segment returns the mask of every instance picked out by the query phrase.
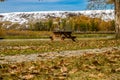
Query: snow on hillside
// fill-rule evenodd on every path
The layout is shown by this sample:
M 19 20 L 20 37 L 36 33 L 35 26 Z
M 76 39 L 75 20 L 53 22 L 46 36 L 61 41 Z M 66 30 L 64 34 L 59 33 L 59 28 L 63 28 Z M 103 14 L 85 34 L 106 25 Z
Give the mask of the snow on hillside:
M 57 17 L 66 18 L 69 14 L 82 15 L 80 14 L 88 16 L 95 18 L 93 17 L 98 17 L 103 19 L 104 20 L 108 21 L 109 20 L 113 20 L 114 18 L 114 11 L 112 10 L 88 10 L 84 11 L 47 11 L 33 12 L 19 12 L 5 13 L 0 13 L 0 21 L 5 21 L 16 22 L 21 24 L 26 23 L 30 21 L 39 20 L 43 19 L 47 19 L 49 17 Z

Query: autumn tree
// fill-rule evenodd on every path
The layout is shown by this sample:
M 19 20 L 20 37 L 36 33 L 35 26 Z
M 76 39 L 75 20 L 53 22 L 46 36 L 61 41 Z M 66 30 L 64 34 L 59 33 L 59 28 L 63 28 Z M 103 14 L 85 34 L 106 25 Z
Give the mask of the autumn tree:
M 88 0 L 88 8 L 91 9 L 95 9 L 93 10 L 100 9 L 104 9 L 109 7 L 113 5 L 114 6 L 115 16 L 115 28 L 116 34 L 116 38 L 120 38 L 120 0 Z
M 53 24 L 53 19 L 48 19 L 47 26 L 47 30 L 50 31 L 52 30 Z

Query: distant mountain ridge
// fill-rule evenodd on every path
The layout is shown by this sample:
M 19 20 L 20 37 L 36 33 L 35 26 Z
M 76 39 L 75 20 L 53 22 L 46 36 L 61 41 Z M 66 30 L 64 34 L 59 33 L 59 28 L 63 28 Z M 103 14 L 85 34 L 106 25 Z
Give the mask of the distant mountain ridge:
M 0 19 L 1 23 L 3 21 L 9 21 L 15 23 L 23 24 L 24 23 L 28 23 L 30 21 L 35 21 L 49 18 L 50 17 L 57 17 L 66 18 L 67 16 L 74 15 L 85 15 L 90 17 L 94 17 L 92 18 L 96 17 L 100 18 L 106 21 L 113 20 L 114 18 L 114 11 L 112 10 L 87 10 L 85 11 L 47 11 L 33 12 L 19 12 L 5 13 L 0 13 Z

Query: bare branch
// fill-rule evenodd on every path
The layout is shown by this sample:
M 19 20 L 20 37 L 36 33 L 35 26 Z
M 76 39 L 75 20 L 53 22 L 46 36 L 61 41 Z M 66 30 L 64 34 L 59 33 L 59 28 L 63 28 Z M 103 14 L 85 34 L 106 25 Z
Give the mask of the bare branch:
M 100 9 L 101 10 L 109 8 L 107 7 L 111 8 L 109 7 L 113 8 L 113 4 L 114 0 L 88 0 L 88 4 L 87 8 L 91 10 L 96 10 Z M 108 5 L 108 3 L 109 3 L 109 4 Z

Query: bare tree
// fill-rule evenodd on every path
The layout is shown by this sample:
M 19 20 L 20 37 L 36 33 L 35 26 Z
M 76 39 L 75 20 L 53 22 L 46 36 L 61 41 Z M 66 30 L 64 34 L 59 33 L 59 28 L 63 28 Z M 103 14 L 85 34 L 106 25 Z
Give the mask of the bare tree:
M 115 27 L 116 31 L 116 38 L 120 38 L 120 0 L 114 0 L 115 8 L 115 21 L 116 29 Z
M 115 28 L 116 34 L 116 38 L 120 38 L 120 0 L 88 0 L 88 9 L 94 9 L 92 10 L 99 9 L 106 9 L 107 7 L 111 7 L 109 5 L 113 6 L 112 5 L 114 6 L 115 16 Z
M 6 1 L 4 0 L 0 0 L 0 2 Z

